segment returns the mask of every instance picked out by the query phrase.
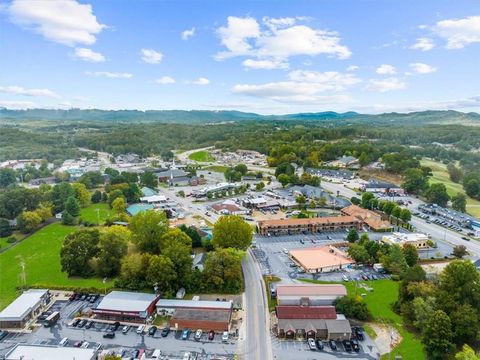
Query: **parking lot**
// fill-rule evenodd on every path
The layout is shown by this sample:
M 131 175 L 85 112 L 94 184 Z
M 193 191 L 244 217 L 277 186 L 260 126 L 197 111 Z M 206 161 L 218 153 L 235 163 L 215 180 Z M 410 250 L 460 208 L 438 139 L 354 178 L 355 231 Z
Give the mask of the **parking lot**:
M 10 333 L 0 343 L 0 356 L 4 354 L 17 343 L 32 344 L 58 345 L 63 338 L 69 338 L 67 346 L 77 345 L 91 348 L 112 350 L 119 354 L 123 353 L 125 357 L 134 358 L 136 351 L 146 351 L 147 355 L 151 353 L 156 349 L 160 349 L 163 355 L 170 358 L 182 358 L 185 352 L 190 352 L 192 358 L 203 359 L 213 355 L 228 359 L 233 358 L 237 348 L 237 340 L 230 337 L 227 342 L 222 342 L 221 335 L 217 333 L 212 341 L 207 339 L 208 333 L 203 333 L 199 341 L 194 340 L 194 333 L 196 329 L 192 330 L 187 340 L 181 340 L 182 328 L 177 331 L 172 330 L 166 337 L 162 337 L 159 330 L 151 337 L 145 330 L 141 335 L 136 332 L 137 326 L 132 326 L 127 333 L 122 333 L 122 325 L 115 333 L 115 338 L 107 339 L 103 337 L 109 324 L 95 321 L 88 330 L 85 326 L 81 328 L 69 326 L 73 318 L 79 311 L 88 309 L 93 305 L 87 301 L 76 301 L 56 301 L 49 310 L 54 311 L 59 311 L 61 316 L 56 325 L 48 328 L 40 326 L 31 333 Z M 101 300 L 100 297 L 95 303 Z
M 332 350 L 326 341 L 323 350 L 311 351 L 306 341 L 290 340 L 281 340 L 273 336 L 272 337 L 272 342 L 274 358 L 280 360 L 300 359 L 304 360 L 315 359 L 368 359 L 370 360 L 379 359 L 378 351 L 371 339 L 367 336 L 364 341 L 359 342 L 360 350 L 358 353 L 354 352 L 347 352 L 341 342 L 335 342 L 338 350 Z

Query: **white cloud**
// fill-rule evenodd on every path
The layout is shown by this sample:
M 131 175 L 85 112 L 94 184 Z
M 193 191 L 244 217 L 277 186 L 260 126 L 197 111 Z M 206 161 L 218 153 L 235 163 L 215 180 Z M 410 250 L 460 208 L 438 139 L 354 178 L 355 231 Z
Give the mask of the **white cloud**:
M 96 35 L 100 33 L 106 26 L 98 22 L 91 5 L 87 4 L 82 4 L 75 0 L 13 0 L 6 10 L 9 15 L 12 22 L 26 29 L 28 29 L 40 34 L 47 39 L 59 43 L 69 46 L 74 46 L 77 44 L 83 44 L 90 45 L 96 42 Z
M 191 82 L 192 84 L 197 85 L 208 85 L 210 83 L 209 79 L 208 79 L 204 77 L 199 77 L 199 78 Z
M 284 81 L 259 84 L 241 84 L 235 85 L 232 89 L 232 93 L 268 99 L 280 102 L 311 104 L 320 104 L 344 102 L 349 101 L 349 97 L 343 94 L 325 95 L 319 94 L 326 91 L 335 92 L 342 91 L 362 81 L 352 74 L 344 74 L 336 72 L 322 72 L 297 70 L 293 71 L 288 74 L 288 80 Z
M 379 74 L 384 75 L 388 75 L 386 74 L 392 75 L 396 73 L 396 70 L 394 66 L 387 64 L 382 64 L 376 69 L 376 73 Z
M 166 85 L 164 84 L 173 84 L 177 81 L 175 79 L 169 76 L 164 76 L 154 81 L 158 84 Z
M 16 101 L 0 100 L 0 107 L 4 107 L 10 109 L 24 109 L 33 108 L 37 105 L 33 102 L 29 101 Z
M 437 71 L 439 69 L 436 67 L 434 67 L 424 63 L 412 63 L 408 66 L 415 72 L 419 74 L 427 74 L 432 73 Z
M 345 46 L 340 44 L 340 38 L 337 33 L 325 30 L 314 29 L 306 25 L 296 24 L 297 19 L 289 18 L 272 19 L 268 18 L 263 18 L 263 27 L 252 17 L 239 17 L 229 16 L 227 20 L 227 26 L 220 27 L 217 32 L 226 50 L 216 54 L 215 59 L 222 60 L 230 57 L 243 56 L 255 57 L 259 60 L 274 60 L 285 62 L 291 56 L 305 55 L 314 56 L 322 54 L 342 59 L 352 56 L 350 50 Z
M 480 16 L 471 16 L 463 19 L 449 19 L 440 21 L 433 27 L 433 31 L 440 37 L 445 39 L 447 42 L 446 49 L 459 49 L 473 43 L 480 42 Z
M 356 71 L 359 69 L 359 66 L 353 65 L 351 65 L 347 67 L 347 71 L 351 72 Z
M 97 52 L 92 51 L 91 49 L 85 48 L 76 48 L 75 51 L 75 57 L 77 57 L 84 61 L 96 63 L 99 62 L 103 62 L 106 60 L 105 56 Z
M 48 89 L 28 89 L 18 86 L 7 86 L 5 87 L 0 87 L 0 92 L 16 95 L 28 96 L 35 97 L 40 97 L 59 98 L 59 96 L 54 92 Z
M 265 69 L 269 70 L 274 69 L 286 69 L 289 67 L 288 63 L 283 62 L 278 60 L 269 60 L 265 59 L 261 60 L 247 59 L 242 62 L 243 66 L 247 68 L 256 69 Z
M 145 62 L 151 64 L 156 64 L 160 63 L 163 58 L 163 54 L 159 52 L 152 49 L 141 49 L 140 54 L 141 52 L 141 59 Z
M 187 40 L 195 35 L 195 27 L 191 27 L 193 28 L 185 30 L 181 33 L 181 36 L 182 40 Z
M 421 38 L 417 38 L 415 44 L 413 44 L 410 48 L 412 49 L 424 51 L 428 51 L 434 48 L 435 46 L 435 44 L 433 40 L 429 38 L 423 37 Z
M 407 83 L 397 78 L 393 77 L 389 78 L 383 79 L 371 79 L 366 87 L 367 90 L 382 92 L 385 92 L 395 90 L 400 90 L 406 88 L 407 84 Z
M 113 72 L 103 71 L 98 71 L 96 72 L 87 72 L 84 74 L 91 76 L 97 77 L 116 78 L 122 78 L 129 79 L 133 77 L 134 76 L 130 73 Z

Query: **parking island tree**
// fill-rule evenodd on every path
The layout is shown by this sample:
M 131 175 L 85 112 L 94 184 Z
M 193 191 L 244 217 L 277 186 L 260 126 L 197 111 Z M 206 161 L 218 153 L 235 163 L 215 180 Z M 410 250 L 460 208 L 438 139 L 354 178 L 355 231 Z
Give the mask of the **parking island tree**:
M 246 250 L 252 241 L 253 234 L 250 225 L 238 216 L 232 215 L 228 215 L 224 216 L 221 216 L 214 225 L 212 242 L 215 247 L 220 248 L 233 248 L 241 250 Z
M 145 211 L 142 211 L 132 217 L 129 223 L 129 228 L 132 233 L 132 242 L 137 246 L 140 251 L 156 254 L 160 254 L 161 237 L 167 232 L 169 224 L 168 220 L 164 212 L 160 212 L 153 210 L 149 210 Z

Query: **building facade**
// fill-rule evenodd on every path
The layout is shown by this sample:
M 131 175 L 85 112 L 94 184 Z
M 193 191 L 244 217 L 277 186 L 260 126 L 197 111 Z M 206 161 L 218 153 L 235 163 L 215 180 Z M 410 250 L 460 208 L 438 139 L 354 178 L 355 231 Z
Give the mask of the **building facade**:
M 301 219 L 294 218 L 277 220 L 264 220 L 258 222 L 258 230 L 261 235 L 286 235 L 302 233 L 316 233 L 326 231 L 335 231 L 349 229 L 361 229 L 361 222 L 357 218 L 350 216 L 337 216 L 335 217 L 325 217 Z

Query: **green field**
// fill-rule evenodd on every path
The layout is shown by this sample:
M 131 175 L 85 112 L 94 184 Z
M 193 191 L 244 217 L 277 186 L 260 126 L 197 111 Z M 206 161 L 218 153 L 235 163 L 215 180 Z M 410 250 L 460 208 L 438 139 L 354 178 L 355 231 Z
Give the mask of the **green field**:
M 111 217 L 115 214 L 110 208 L 108 204 L 102 203 L 94 204 L 82 209 L 81 208 L 80 217 L 84 220 L 94 224 L 103 224 L 107 218 Z
M 217 172 L 221 173 L 225 173 L 228 168 L 227 166 L 217 165 L 211 165 L 213 166 L 208 166 L 202 169 L 202 170 L 209 171 Z
M 65 272 L 61 272 L 60 259 L 60 251 L 63 240 L 66 235 L 74 231 L 76 227 L 68 227 L 58 223 L 54 223 L 43 228 L 10 249 L 0 255 L 0 309 L 2 309 L 12 301 L 20 292 L 16 289 L 22 285 L 21 275 L 21 262 L 23 261 L 25 265 L 26 282 L 27 286 L 57 287 L 62 286 L 69 286 L 83 288 L 98 288 L 100 291 L 104 286 L 111 287 L 114 281 L 109 281 L 104 285 L 101 279 L 95 278 L 86 279 L 76 278 L 68 278 Z
M 456 195 L 458 193 L 466 194 L 462 185 L 455 183 L 450 180 L 446 165 L 440 162 L 435 161 L 427 159 L 423 159 L 421 162 L 421 166 L 427 166 L 431 168 L 433 176 L 430 180 L 430 184 L 435 183 L 443 183 L 446 187 L 447 191 L 450 196 Z M 473 216 L 480 217 L 480 202 L 467 196 L 467 212 Z
M 359 287 L 355 289 L 355 282 L 346 282 L 342 284 L 346 286 L 348 293 L 352 296 L 365 294 L 364 300 L 377 322 L 385 322 L 395 327 L 399 332 L 403 339 L 401 343 L 392 351 L 392 358 L 396 355 L 402 355 L 403 359 L 407 360 L 421 360 L 425 359 L 425 355 L 423 351 L 423 347 L 417 335 L 407 331 L 403 325 L 403 321 L 402 317 L 394 312 L 391 307 L 398 297 L 398 293 L 399 283 L 391 280 L 362 281 L 362 283 L 373 289 L 371 292 Z M 317 281 L 305 281 L 315 283 Z M 388 358 L 388 355 L 381 358 Z
M 204 150 L 202 150 L 200 151 L 194 152 L 189 155 L 189 159 L 192 160 L 200 162 L 212 162 L 216 160 L 211 156 L 209 152 Z

